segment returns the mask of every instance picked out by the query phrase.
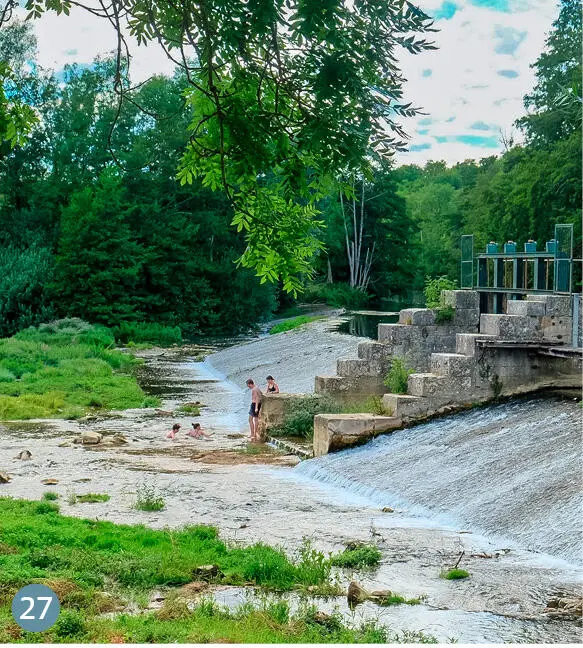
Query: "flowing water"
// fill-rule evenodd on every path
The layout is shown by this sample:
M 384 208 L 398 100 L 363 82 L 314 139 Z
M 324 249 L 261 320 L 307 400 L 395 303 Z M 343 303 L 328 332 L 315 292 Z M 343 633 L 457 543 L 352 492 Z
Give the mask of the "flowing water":
M 433 421 L 377 439 L 360 448 L 329 455 L 315 461 L 305 462 L 294 470 L 297 474 L 365 496 L 378 503 L 406 509 L 410 514 L 459 528 L 465 526 L 519 547 L 546 554 L 573 564 L 581 565 L 583 499 L 581 487 L 582 466 L 581 447 L 581 409 L 577 403 L 556 397 L 512 401 Z

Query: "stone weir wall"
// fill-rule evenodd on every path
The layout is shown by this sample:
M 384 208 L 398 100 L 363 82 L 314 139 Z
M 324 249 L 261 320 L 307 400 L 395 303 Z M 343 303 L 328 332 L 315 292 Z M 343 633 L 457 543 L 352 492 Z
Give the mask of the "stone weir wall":
M 383 417 L 369 414 L 320 414 L 315 416 L 313 449 L 315 456 L 360 443 L 378 434 L 388 432 L 413 422 L 505 396 L 511 396 L 547 388 L 582 387 L 582 349 L 572 347 L 572 335 L 582 330 L 580 321 L 573 326 L 573 297 L 558 295 L 528 295 L 525 300 L 509 301 L 506 314 L 479 314 L 479 293 L 472 291 L 444 291 L 445 304 L 451 307 L 447 321 L 440 321 L 440 312 L 428 309 L 408 309 L 400 311 L 399 324 L 379 324 L 377 342 L 362 342 L 358 348 L 358 358 L 337 360 L 337 376 L 317 376 L 315 382 L 316 394 L 330 396 L 339 401 L 363 402 L 367 396 L 376 395 L 382 398 Z M 406 394 L 388 393 L 383 379 L 395 358 L 401 358 L 414 371 L 409 376 Z M 277 399 L 267 398 L 264 404 L 262 427 L 265 433 L 284 419 L 287 401 L 302 399 L 301 395 L 283 395 Z M 577 314 L 581 315 L 581 297 L 578 295 Z

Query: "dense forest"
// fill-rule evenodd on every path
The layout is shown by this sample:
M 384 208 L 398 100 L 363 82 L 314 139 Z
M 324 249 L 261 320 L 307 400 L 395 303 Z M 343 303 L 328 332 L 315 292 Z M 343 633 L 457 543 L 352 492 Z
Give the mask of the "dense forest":
M 12 75 L 4 80 L 4 92 L 34 109 L 39 120 L 25 140 L 3 143 L 0 153 L 0 337 L 59 316 L 80 316 L 89 321 L 113 326 L 123 321 L 148 321 L 181 327 L 186 334 L 231 332 L 246 329 L 294 301 L 276 282 L 260 281 L 252 270 L 237 263 L 247 246 L 244 235 L 232 227 L 233 209 L 224 194 L 206 187 L 198 180 L 182 185 L 177 179 L 178 164 L 188 144 L 193 105 L 185 102 L 186 81 L 180 70 L 171 78 L 159 76 L 146 81 L 121 108 L 115 97 L 116 70 L 113 58 L 98 59 L 90 66 L 68 66 L 60 76 L 35 64 L 36 43 L 29 23 L 13 22 L 0 31 L 0 60 L 9 63 Z M 492 239 L 500 242 L 520 235 L 542 241 L 552 238 L 555 223 L 575 223 L 577 256 L 581 257 L 581 13 L 575 0 L 562 0 L 560 13 L 549 34 L 544 51 L 534 64 L 537 85 L 525 98 L 525 116 L 516 123 L 524 134 L 524 144 L 507 143 L 505 154 L 448 166 L 443 162 L 429 162 L 425 166 L 378 164 L 370 177 L 345 180 L 349 190 L 324 196 L 319 203 L 319 220 L 314 221 L 325 246 L 311 258 L 312 274 L 304 273 L 305 290 L 296 299 L 324 299 L 336 305 L 380 304 L 382 299 L 409 298 L 412 291 L 421 289 L 426 278 L 445 274 L 455 280 L 459 274 L 459 235 L 473 232 L 480 247 Z

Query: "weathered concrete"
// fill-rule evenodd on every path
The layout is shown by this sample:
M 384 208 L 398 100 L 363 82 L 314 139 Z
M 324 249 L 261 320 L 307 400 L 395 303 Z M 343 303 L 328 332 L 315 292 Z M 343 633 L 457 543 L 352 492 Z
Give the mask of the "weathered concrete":
M 306 394 L 288 394 L 280 393 L 278 394 L 263 394 L 260 414 L 258 422 L 258 428 L 261 439 L 265 439 L 273 428 L 283 423 L 285 418 L 286 413 L 290 404 L 295 404 L 308 397 L 313 396 Z
M 321 456 L 333 451 L 360 444 L 380 433 L 389 431 L 400 427 L 402 423 L 400 419 L 388 416 L 376 416 L 369 414 L 319 414 L 314 417 L 314 438 L 313 445 L 315 457 Z
M 404 309 L 399 312 L 399 324 L 411 326 L 431 326 L 435 325 L 436 315 L 435 311 L 431 309 L 412 308 L 410 309 Z
M 355 400 L 363 400 L 363 396 L 372 395 L 382 395 L 386 390 L 383 381 L 383 375 L 374 375 L 342 376 L 316 376 L 315 381 L 315 392 L 318 394 L 325 394 L 332 395 L 344 401 Z
M 444 305 L 453 307 L 455 309 L 466 309 L 479 310 L 479 294 L 477 291 L 461 290 L 445 290 L 441 292 Z
M 482 314 L 480 317 L 480 333 L 491 335 L 502 339 L 523 340 L 531 340 L 542 339 L 542 330 L 540 318 L 535 317 L 501 314 Z
M 543 317 L 546 313 L 546 307 L 545 302 L 541 301 L 525 300 L 509 300 L 507 303 L 507 314 L 511 315 Z

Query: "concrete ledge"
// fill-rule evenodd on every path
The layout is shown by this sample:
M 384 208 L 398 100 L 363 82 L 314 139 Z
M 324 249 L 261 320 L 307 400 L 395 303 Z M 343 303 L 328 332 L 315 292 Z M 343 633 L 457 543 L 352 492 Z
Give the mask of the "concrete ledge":
M 538 302 L 543 302 L 545 305 L 546 315 L 565 316 L 571 316 L 571 303 L 572 297 L 568 295 L 548 295 L 530 294 L 526 297 L 527 301 Z
M 362 400 L 363 395 L 372 395 L 376 394 L 380 395 L 385 392 L 382 376 L 379 374 L 375 375 L 345 376 L 316 376 L 315 381 L 315 392 L 318 394 L 329 394 L 347 400 L 351 399 Z
M 509 300 L 507 303 L 507 314 L 512 315 L 538 317 L 543 317 L 546 313 L 546 307 L 545 302 L 540 301 L 518 300 Z
M 382 368 L 380 362 L 372 360 L 362 359 L 345 359 L 337 360 L 337 375 L 345 377 L 349 377 L 376 376 L 382 373 Z
M 435 312 L 431 309 L 404 309 L 399 312 L 399 324 L 417 326 L 431 326 L 435 325 Z
M 447 387 L 447 376 L 439 376 L 432 373 L 413 373 L 408 378 L 408 394 L 421 397 L 431 397 L 445 392 Z
M 474 356 L 476 351 L 476 340 L 493 339 L 495 337 L 484 334 L 458 333 L 456 336 L 456 353 L 468 356 Z
M 465 290 L 443 290 L 442 295 L 445 306 L 450 306 L 456 309 L 468 309 L 479 310 L 479 294 L 477 291 Z
M 504 339 L 529 340 L 539 340 L 542 336 L 540 318 L 534 317 L 499 314 L 482 314 L 480 318 L 480 333 L 491 335 Z
M 331 452 L 358 445 L 379 434 L 401 427 L 402 422 L 398 417 L 376 416 L 369 414 L 319 414 L 314 417 L 314 432 L 313 445 L 315 458 Z

